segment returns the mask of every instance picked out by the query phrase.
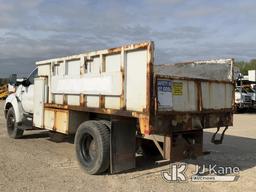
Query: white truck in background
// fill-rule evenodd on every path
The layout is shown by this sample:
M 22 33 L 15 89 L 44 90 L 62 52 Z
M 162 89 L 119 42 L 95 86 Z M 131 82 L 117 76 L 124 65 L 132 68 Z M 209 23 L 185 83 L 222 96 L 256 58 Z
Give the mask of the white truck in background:
M 253 108 L 255 99 L 256 97 L 255 92 L 250 86 L 244 85 L 243 86 L 243 81 L 248 81 L 246 77 L 242 73 L 241 75 L 240 71 L 238 67 L 235 67 L 235 71 L 234 75 L 236 83 L 235 96 L 235 104 L 236 112 L 246 111 L 252 108 Z
M 248 89 L 247 92 L 245 88 L 240 86 L 236 86 L 235 93 L 235 100 L 236 110 L 238 111 L 249 109 L 253 107 L 253 105 L 252 98 L 255 96 L 251 94 L 253 93 L 248 92 Z
M 255 108 L 256 106 L 256 90 L 255 90 L 250 86 L 252 85 L 244 85 L 243 88 L 247 94 L 251 97 L 252 103 L 252 104 L 251 108 Z
M 212 138 L 213 144 L 221 144 L 226 129 L 233 124 L 234 94 L 233 59 L 226 59 L 191 62 L 172 65 L 154 65 L 154 45 L 152 41 L 134 44 L 59 58 L 36 62 L 37 67 L 16 89 L 15 93 L 8 96 L 4 107 L 8 133 L 11 138 L 22 138 L 23 131 L 32 128 L 45 129 L 66 135 L 75 134 L 75 148 L 78 161 L 88 174 L 98 174 L 108 170 L 114 173 L 134 168 L 136 164 L 136 146 L 140 145 L 145 155 L 157 151 L 166 161 L 179 161 L 183 159 L 203 155 L 203 129 L 216 127 L 217 131 Z M 224 129 L 218 140 L 216 135 L 222 126 Z M 15 75 L 11 80 L 15 84 Z

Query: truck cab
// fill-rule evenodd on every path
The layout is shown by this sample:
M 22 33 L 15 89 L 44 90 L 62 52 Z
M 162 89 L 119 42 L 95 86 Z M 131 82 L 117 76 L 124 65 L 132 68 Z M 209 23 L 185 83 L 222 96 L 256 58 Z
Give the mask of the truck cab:
M 11 84 L 14 85 L 15 91 L 7 97 L 4 108 L 5 112 L 5 116 L 7 120 L 7 127 L 9 136 L 15 138 L 22 136 L 24 127 L 29 126 L 31 127 L 32 123 L 33 112 L 34 88 L 34 80 L 37 76 L 38 74 L 38 70 L 36 67 L 30 74 L 27 78 L 25 78 L 21 81 L 17 82 L 17 78 L 16 80 L 17 75 L 13 75 L 10 79 Z

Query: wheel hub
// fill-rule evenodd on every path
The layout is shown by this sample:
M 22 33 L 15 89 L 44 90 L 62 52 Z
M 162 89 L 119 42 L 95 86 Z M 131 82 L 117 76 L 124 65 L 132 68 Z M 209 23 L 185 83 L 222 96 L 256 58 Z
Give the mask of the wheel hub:
M 83 146 L 81 149 L 81 152 L 83 157 L 87 163 L 90 163 L 94 161 L 96 157 L 97 153 L 97 148 L 95 140 L 91 135 L 87 134 L 85 135 L 84 136 L 82 140 Z
M 15 121 L 15 119 L 14 118 L 11 114 L 8 119 L 7 125 L 9 129 L 13 130 L 14 129 Z

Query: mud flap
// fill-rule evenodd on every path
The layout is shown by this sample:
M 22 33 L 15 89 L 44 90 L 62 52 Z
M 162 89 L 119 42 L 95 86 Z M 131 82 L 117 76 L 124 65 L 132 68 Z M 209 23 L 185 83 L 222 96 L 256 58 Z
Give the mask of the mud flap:
M 111 134 L 110 155 L 110 170 L 112 174 L 124 171 L 135 168 L 136 164 L 135 154 L 136 148 L 136 121 L 132 119 L 124 118 L 120 119 L 113 119 L 111 123 Z

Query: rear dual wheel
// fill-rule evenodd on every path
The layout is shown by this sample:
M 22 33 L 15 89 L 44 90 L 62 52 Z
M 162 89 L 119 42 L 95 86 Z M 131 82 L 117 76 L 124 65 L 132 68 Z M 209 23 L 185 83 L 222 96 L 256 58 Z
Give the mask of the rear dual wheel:
M 109 168 L 110 156 L 110 132 L 109 128 L 107 124 L 101 121 L 86 121 L 80 125 L 77 131 L 75 138 L 75 145 L 77 158 L 79 162 L 86 171 L 88 173 L 93 175 L 94 174 L 99 174 L 105 171 Z

